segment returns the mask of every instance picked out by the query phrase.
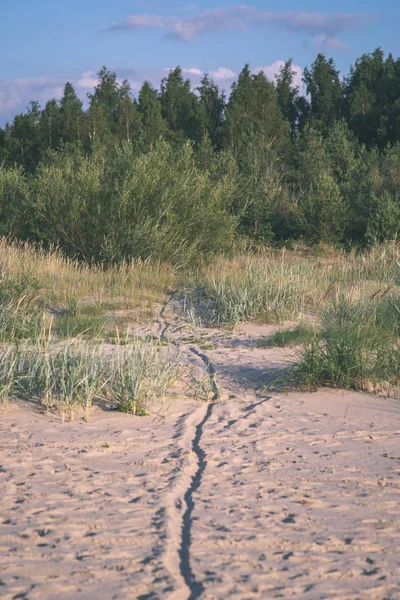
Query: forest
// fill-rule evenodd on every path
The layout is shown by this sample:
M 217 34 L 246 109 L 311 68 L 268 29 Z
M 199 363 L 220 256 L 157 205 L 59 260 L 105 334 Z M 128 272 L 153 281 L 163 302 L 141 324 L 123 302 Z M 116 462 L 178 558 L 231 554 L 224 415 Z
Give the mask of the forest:
M 127 81 L 119 82 L 115 73 L 103 67 L 98 74 L 98 82 L 85 107 L 70 83 L 66 83 L 61 101 L 49 100 L 43 109 L 34 101 L 0 131 L 0 236 L 51 246 L 56 244 L 67 256 L 104 263 L 150 257 L 178 265 L 188 264 L 199 256 L 225 251 L 242 242 L 250 246 L 282 246 L 298 243 L 348 248 L 367 248 L 379 242 L 397 239 L 400 217 L 400 60 L 378 49 L 360 57 L 343 78 L 332 60 L 320 53 L 303 74 L 304 96 L 296 85 L 291 59 L 287 61 L 274 82 L 245 66 L 227 95 L 207 74 L 195 90 L 178 67 L 162 80 L 159 91 L 146 81 L 135 98 Z

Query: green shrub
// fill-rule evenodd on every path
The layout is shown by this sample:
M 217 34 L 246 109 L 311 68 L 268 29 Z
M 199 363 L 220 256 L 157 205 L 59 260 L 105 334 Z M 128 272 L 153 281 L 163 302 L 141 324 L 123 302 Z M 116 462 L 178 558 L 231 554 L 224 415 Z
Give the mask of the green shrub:
M 208 173 L 197 168 L 193 147 L 188 143 L 175 151 L 166 141 L 161 141 L 146 154 L 137 156 L 128 144 L 104 156 L 95 155 L 91 158 L 58 154 L 51 163 L 41 165 L 33 182 L 34 214 L 33 233 L 38 240 L 57 244 L 70 256 L 113 262 L 133 258 L 158 259 L 176 264 L 185 264 L 196 259 L 198 255 L 218 252 L 230 247 L 237 221 L 228 213 L 236 183 L 226 176 L 215 182 Z
M 208 173 L 197 168 L 193 147 L 188 143 L 176 152 L 166 141 L 161 141 L 149 153 L 134 160 L 115 182 L 114 188 L 110 193 L 110 228 L 103 247 L 107 259 L 120 260 L 126 257 L 136 257 L 158 259 L 180 265 L 185 265 L 194 260 L 200 255 L 214 253 L 229 248 L 233 238 L 236 223 L 229 213 L 235 182 L 223 177 L 216 183 Z M 126 161 L 126 154 L 130 155 L 131 150 L 124 147 L 117 156 L 116 160 Z
M 30 182 L 28 178 L 24 173 L 22 167 L 14 167 L 6 168 L 0 164 L 0 236 L 9 236 L 22 238 L 29 233 L 26 226 L 27 216 L 30 206 Z

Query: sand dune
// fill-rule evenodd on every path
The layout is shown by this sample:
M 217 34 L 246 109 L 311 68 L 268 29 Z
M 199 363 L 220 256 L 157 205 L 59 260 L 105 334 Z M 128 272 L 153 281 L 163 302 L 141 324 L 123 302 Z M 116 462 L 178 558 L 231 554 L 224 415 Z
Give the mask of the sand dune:
M 400 402 L 361 394 L 326 390 L 316 393 L 269 394 L 260 390 L 260 383 L 285 366 L 288 356 L 284 350 L 253 348 L 251 342 L 261 331 L 209 332 L 207 351 L 170 326 L 170 337 L 177 342 L 184 337 L 182 356 L 192 368 L 204 368 L 203 353 L 216 370 L 223 401 L 211 404 L 183 398 L 172 405 L 165 421 L 154 415 L 140 418 L 95 409 L 90 422 L 62 423 L 57 415 L 43 414 L 33 405 L 12 403 L 1 421 L 0 474 L 1 497 L 0 542 L 0 596 L 6 600 L 101 599 L 265 599 L 273 598 L 400 599 Z

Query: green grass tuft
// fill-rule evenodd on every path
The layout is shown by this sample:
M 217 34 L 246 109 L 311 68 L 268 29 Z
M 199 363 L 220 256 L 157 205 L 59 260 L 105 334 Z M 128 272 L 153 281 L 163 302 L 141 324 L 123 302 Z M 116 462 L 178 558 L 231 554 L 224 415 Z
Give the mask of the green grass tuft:
M 291 374 L 303 388 L 314 389 L 326 385 L 347 389 L 366 390 L 371 391 L 392 388 L 394 392 L 400 382 L 400 350 L 398 346 L 398 339 L 400 328 L 400 317 L 397 298 L 376 296 L 368 301 L 351 304 L 344 298 L 326 307 L 321 314 L 322 328 L 316 337 L 301 352 Z

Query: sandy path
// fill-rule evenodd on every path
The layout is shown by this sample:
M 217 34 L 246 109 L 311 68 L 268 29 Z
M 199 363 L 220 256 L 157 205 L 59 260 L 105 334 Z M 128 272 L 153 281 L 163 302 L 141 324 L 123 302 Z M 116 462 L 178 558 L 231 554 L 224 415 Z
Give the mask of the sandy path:
M 255 404 L 250 400 L 216 406 L 203 436 L 202 445 L 207 457 L 207 465 L 196 503 L 196 519 L 193 524 L 192 555 L 197 579 L 205 583 L 204 598 L 353 598 L 400 598 L 400 532 L 399 513 L 400 491 L 400 405 L 389 401 L 380 401 L 380 406 L 363 396 L 323 392 L 316 397 L 300 395 L 272 398 Z
M 111 412 L 107 417 L 99 411 L 93 415 L 92 423 L 60 423 L 59 419 L 17 407 L 10 409 L 1 429 L 1 491 L 0 560 L 1 597 L 52 598 L 117 598 L 165 597 L 168 589 L 179 591 L 175 598 L 187 596 L 179 569 L 180 530 L 183 518 L 174 516 L 174 497 L 182 497 L 197 469 L 197 463 L 191 456 L 192 420 L 202 418 L 207 407 L 190 405 L 187 412 L 171 415 L 169 424 L 148 417 L 143 419 L 127 418 Z
M 253 340 L 264 332 L 261 328 L 232 333 L 209 331 L 206 351 L 198 342 L 199 332 L 184 331 L 165 316 L 169 307 L 164 306 L 157 327 L 157 335 L 167 335 L 182 347 L 184 360 L 193 367 L 207 369 L 211 384 L 216 383 L 225 402 L 209 404 L 186 399 L 174 404 L 165 421 L 153 416 L 141 418 L 95 410 L 90 422 L 61 423 L 59 417 L 39 413 L 34 406 L 13 403 L 0 424 L 0 597 L 7 600 L 126 599 L 197 600 L 289 598 L 381 599 L 400 599 L 400 403 L 360 394 L 323 391 L 316 394 L 269 395 L 256 389 L 262 382 L 273 379 L 285 366 L 285 351 L 254 348 Z
M 96 412 L 91 423 L 62 424 L 54 417 L 36 414 L 25 407 L 10 410 L 1 432 L 1 477 L 0 574 L 3 598 L 210 598 L 400 598 L 399 451 L 399 405 L 392 401 L 374 400 L 362 395 L 321 392 L 318 396 L 298 395 L 259 399 L 250 396 L 223 404 L 182 406 L 164 422 Z

